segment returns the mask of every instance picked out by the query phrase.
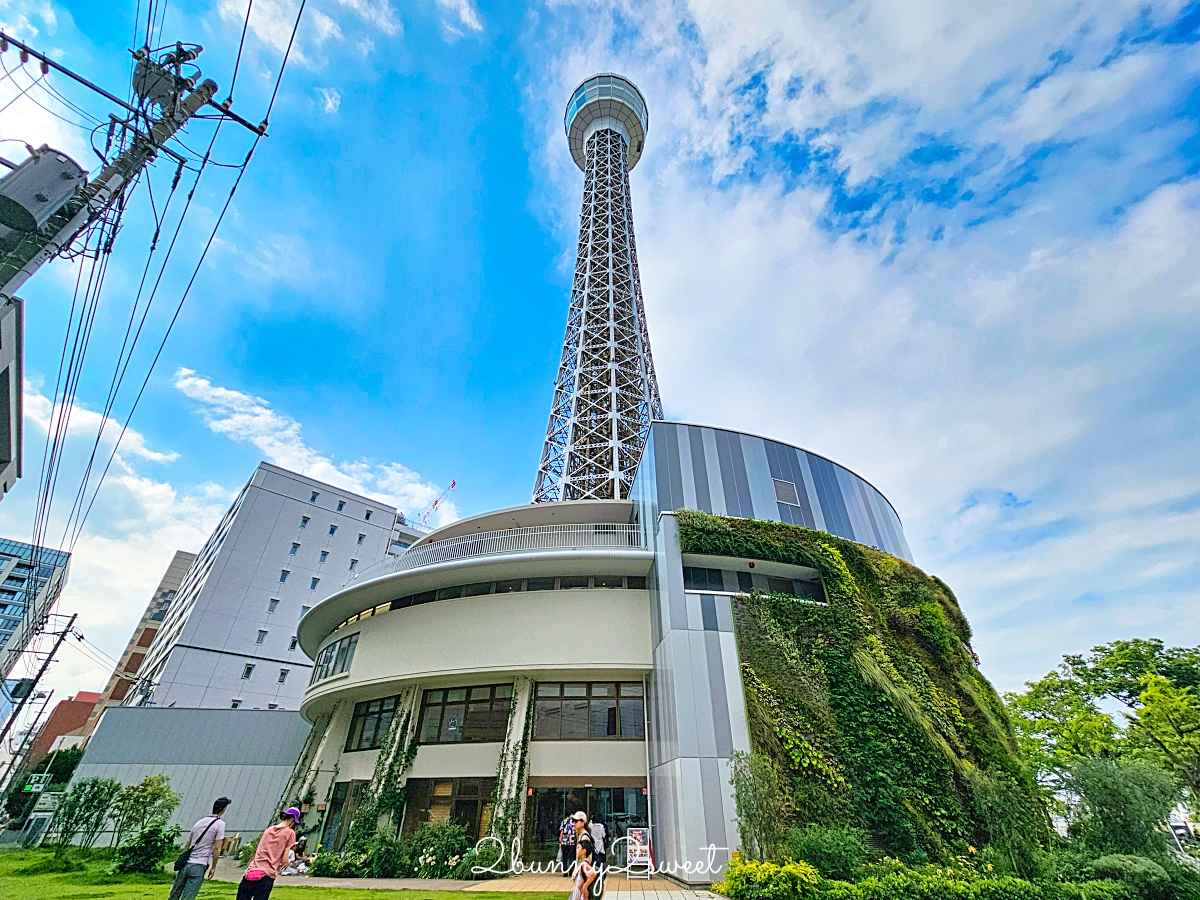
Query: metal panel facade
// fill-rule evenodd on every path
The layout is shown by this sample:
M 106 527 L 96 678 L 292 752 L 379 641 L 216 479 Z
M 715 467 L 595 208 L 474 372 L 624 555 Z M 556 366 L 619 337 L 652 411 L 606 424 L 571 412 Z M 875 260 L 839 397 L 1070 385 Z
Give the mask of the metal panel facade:
M 105 712 L 72 779 L 107 776 L 127 785 L 137 783 L 149 775 L 168 775 L 172 789 L 183 798 L 171 821 L 186 829 L 210 810 L 213 799 L 224 794 L 233 800 L 226 816 L 227 832 L 251 835 L 261 832 L 278 812 L 280 801 L 311 726 L 297 712 L 244 710 L 164 709 L 141 707 L 114 707 Z
M 709 846 L 716 847 L 715 862 L 723 864 L 739 842 L 730 772 L 733 753 L 751 749 L 729 594 L 739 590 L 735 583 L 724 583 L 725 594 L 685 589 L 675 509 L 694 508 L 716 514 L 784 522 L 819 529 L 911 560 L 898 516 L 883 495 L 857 475 L 825 458 L 776 441 L 721 429 L 655 421 L 631 491 L 644 541 L 656 554 L 649 583 L 654 668 L 650 678 L 648 743 L 655 860 L 686 881 L 703 884 L 714 879 L 710 873 L 685 873 L 681 866 L 705 861 Z

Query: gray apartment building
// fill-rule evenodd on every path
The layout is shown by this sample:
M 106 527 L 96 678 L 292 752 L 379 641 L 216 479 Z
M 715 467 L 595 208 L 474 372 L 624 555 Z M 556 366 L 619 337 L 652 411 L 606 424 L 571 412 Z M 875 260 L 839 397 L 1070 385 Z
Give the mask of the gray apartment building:
M 188 570 L 196 558 L 196 554 L 177 550 L 155 590 L 146 608 L 135 627 L 126 647 L 104 690 L 101 701 L 97 704 L 82 732 L 85 737 L 92 734 L 101 715 L 110 707 L 120 705 L 138 681 L 138 675 L 154 637 L 166 618 L 167 614 Z
M 141 678 L 124 699 L 124 706 L 298 710 L 313 664 L 297 644 L 297 624 L 307 612 L 356 573 L 420 537 L 420 533 L 397 522 L 397 511 L 392 506 L 263 462 L 259 466 L 188 569 L 140 666 Z

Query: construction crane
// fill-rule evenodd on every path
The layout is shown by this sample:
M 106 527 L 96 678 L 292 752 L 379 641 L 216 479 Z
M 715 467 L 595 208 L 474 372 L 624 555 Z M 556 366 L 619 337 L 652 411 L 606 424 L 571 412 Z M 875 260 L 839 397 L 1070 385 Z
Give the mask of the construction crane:
M 448 487 L 440 493 L 422 513 L 416 521 L 415 526 L 420 529 L 426 528 L 430 518 L 450 492 L 456 487 L 456 481 L 452 481 Z

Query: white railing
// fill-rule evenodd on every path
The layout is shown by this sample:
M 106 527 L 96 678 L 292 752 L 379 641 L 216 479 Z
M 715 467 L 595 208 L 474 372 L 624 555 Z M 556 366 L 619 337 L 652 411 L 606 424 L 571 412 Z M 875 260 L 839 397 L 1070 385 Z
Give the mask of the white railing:
M 634 524 L 599 524 L 553 525 L 510 529 L 462 536 L 423 544 L 363 569 L 352 576 L 351 581 L 428 566 L 433 564 L 482 556 L 544 550 L 571 549 L 644 549 L 640 527 Z

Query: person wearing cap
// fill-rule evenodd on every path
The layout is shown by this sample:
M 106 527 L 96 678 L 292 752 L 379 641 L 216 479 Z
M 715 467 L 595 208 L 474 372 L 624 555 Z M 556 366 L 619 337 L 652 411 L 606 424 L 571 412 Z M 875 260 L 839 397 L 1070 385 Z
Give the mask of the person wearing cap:
M 206 874 L 212 879 L 224 839 L 225 827 L 223 816 L 231 801 L 223 796 L 215 800 L 212 807 L 212 814 L 197 821 L 190 832 L 187 847 L 191 851 L 186 864 L 178 870 L 169 895 L 169 900 L 195 900 Z
M 570 817 L 576 839 L 576 858 L 574 872 L 574 889 L 569 900 L 588 900 L 591 887 L 597 876 L 595 865 L 595 847 L 594 842 L 587 828 L 587 814 L 580 810 Z
M 289 851 L 296 842 L 294 827 L 302 815 L 296 807 L 290 807 L 281 814 L 279 823 L 267 828 L 259 839 L 254 856 L 239 885 L 236 896 L 237 900 L 265 900 L 269 897 L 279 870 L 287 864 Z

